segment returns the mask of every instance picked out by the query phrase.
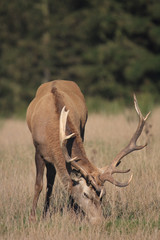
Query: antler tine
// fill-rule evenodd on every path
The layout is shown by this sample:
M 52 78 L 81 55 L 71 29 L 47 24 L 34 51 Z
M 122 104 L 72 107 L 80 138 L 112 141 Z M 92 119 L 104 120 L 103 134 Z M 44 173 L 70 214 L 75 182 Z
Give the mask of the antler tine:
M 60 119 L 60 140 L 61 146 L 63 145 L 65 141 L 75 136 L 75 133 L 69 134 L 71 135 L 66 136 L 65 132 L 66 128 L 67 118 L 69 113 L 69 109 L 68 111 L 65 111 L 65 106 L 64 106 L 61 112 Z
M 144 121 L 146 121 L 149 116 L 151 112 L 148 113 L 145 118 L 143 116 L 139 107 L 137 99 L 135 94 L 133 95 L 134 97 L 134 103 L 136 111 L 141 118 L 143 118 Z
M 123 183 L 121 183 L 113 178 L 112 175 L 108 176 L 107 181 L 108 181 L 114 185 L 118 187 L 125 187 L 129 185 L 132 179 L 133 175 L 134 174 L 131 175 L 129 180 Z
M 72 158 L 70 157 L 66 148 L 66 146 L 67 140 L 75 136 L 75 133 L 73 133 L 67 136 L 65 133 L 66 129 L 67 118 L 69 113 L 69 109 L 68 111 L 65 111 L 65 105 L 62 109 L 60 116 L 60 144 L 63 152 L 66 158 L 67 162 L 69 162 L 73 161 L 77 159 L 77 157 Z
M 146 121 L 148 118 L 150 114 L 150 111 L 144 118 L 143 116 L 140 109 L 138 105 L 138 103 L 135 93 L 134 95 L 134 103 L 135 109 L 137 113 L 139 118 L 139 122 L 138 126 L 129 143 L 124 149 L 120 151 L 114 159 L 110 166 L 106 166 L 106 167 L 102 169 L 102 173 L 100 177 L 101 181 L 108 181 L 112 183 L 117 186 L 121 187 L 126 186 L 130 183 L 131 179 L 126 183 L 124 184 L 119 184 L 112 176 L 112 174 L 117 173 L 126 173 L 130 171 L 130 169 L 126 170 L 127 171 L 116 170 L 116 167 L 121 163 L 121 159 L 133 151 L 143 149 L 147 144 L 147 143 L 143 145 L 137 146 L 136 142 L 141 134 Z

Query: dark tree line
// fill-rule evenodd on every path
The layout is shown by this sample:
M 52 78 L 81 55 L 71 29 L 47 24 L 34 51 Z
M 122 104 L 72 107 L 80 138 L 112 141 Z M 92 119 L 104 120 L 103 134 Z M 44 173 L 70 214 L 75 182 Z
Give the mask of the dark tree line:
M 41 83 L 55 79 L 67 79 L 72 80 L 78 83 L 85 95 L 93 97 L 98 96 L 111 100 L 123 98 L 127 100 L 133 90 L 142 94 L 150 94 L 155 101 L 160 101 L 160 4 L 159 0 L 136 0 L 132 1 L 124 0 L 63 0 L 59 1 L 55 0 L 15 0 L 11 1 L 7 0 L 1 0 L 0 5 L 0 114 L 5 114 L 17 112 L 25 108 L 34 95 L 36 89 Z

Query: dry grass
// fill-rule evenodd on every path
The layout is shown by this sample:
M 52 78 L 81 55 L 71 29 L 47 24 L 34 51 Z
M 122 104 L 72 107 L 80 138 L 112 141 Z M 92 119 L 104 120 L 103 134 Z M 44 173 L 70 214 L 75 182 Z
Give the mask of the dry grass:
M 72 239 L 81 239 L 86 240 L 91 239 L 95 240 L 106 239 L 137 239 L 160 239 L 160 180 L 159 176 L 160 168 L 160 109 L 156 109 L 152 114 L 149 120 L 152 125 L 151 129 L 152 133 L 150 144 L 147 148 L 139 152 L 133 153 L 124 159 L 121 168 L 131 168 L 134 175 L 131 184 L 126 188 L 118 188 L 108 183 L 105 184 L 107 193 L 102 205 L 106 219 L 101 226 L 94 227 L 84 220 L 74 219 L 69 211 L 67 211 L 67 198 L 59 181 L 56 181 L 52 201 L 51 208 L 56 210 L 52 217 L 42 221 L 41 215 L 43 206 L 45 191 L 45 186 L 39 200 L 37 212 L 37 223 L 30 224 L 28 220 L 30 209 L 32 204 L 33 192 L 35 177 L 34 150 L 30 134 L 25 123 L 17 120 L 12 120 L 0 121 L 0 180 L 1 184 L 0 191 L 0 239 L 7 239 L 11 240 L 24 239 L 43 239 L 47 240 L 52 239 L 63 239 L 67 240 Z M 125 146 L 136 127 L 137 120 L 135 112 L 126 112 L 125 115 L 112 116 L 98 115 L 90 115 L 87 125 L 85 145 L 88 157 L 99 167 L 111 162 L 116 153 Z M 128 173 L 127 176 L 117 176 L 117 179 L 125 180 L 129 177 Z M 145 142 L 146 136 L 144 133 L 139 142 Z M 59 210 L 64 207 L 63 213 Z

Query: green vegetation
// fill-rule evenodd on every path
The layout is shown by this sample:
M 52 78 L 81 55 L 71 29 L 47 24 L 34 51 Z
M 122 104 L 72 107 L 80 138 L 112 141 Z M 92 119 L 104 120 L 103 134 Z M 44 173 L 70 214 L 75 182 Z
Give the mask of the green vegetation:
M 92 99 L 96 97 L 113 102 L 118 101 L 123 102 L 127 106 L 130 102 L 131 96 L 134 91 L 142 96 L 148 96 L 147 103 L 150 98 L 153 104 L 160 102 L 160 2 L 157 0 L 137 0 L 133 1 L 121 0 L 122 1 L 114 0 L 65 0 L 60 1 L 50 0 L 42 0 L 38 1 L 24 0 L 1 0 L 0 7 L 0 111 L 0 115 L 10 115 L 23 112 L 26 107 L 33 97 L 37 88 L 41 83 L 55 79 L 68 79 L 77 82 L 85 96 Z M 97 104 L 94 109 L 97 111 Z

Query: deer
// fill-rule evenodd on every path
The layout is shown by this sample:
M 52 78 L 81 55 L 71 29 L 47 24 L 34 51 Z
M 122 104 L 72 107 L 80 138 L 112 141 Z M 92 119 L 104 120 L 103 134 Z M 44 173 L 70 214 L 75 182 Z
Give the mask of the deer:
M 138 146 L 137 141 L 141 134 L 146 121 L 150 113 L 150 111 L 144 118 L 139 107 L 135 94 L 134 95 L 134 104 L 139 120 L 137 128 L 127 146 L 120 151 L 109 165 L 107 165 L 102 168 L 97 167 L 87 158 L 83 143 L 84 141 L 85 126 L 88 116 L 88 112 L 83 94 L 77 84 L 73 81 L 59 80 L 55 80 L 43 84 L 39 87 L 34 98 L 29 105 L 27 110 L 26 119 L 29 129 L 31 133 L 35 150 L 35 154 L 36 176 L 33 202 L 30 215 L 30 220 L 35 220 L 37 203 L 43 186 L 43 180 L 44 170 L 46 167 L 47 188 L 43 212 L 43 216 L 46 216 L 49 208 L 52 191 L 55 179 L 57 173 L 64 188 L 84 213 L 88 220 L 93 224 L 98 224 L 104 219 L 101 207 L 101 202 L 106 193 L 104 184 L 107 181 L 118 187 L 125 187 L 129 185 L 132 179 L 133 174 L 132 173 L 128 181 L 122 183 L 116 180 L 113 176 L 113 174 L 122 173 L 120 174 L 128 173 L 131 169 L 123 170 L 119 170 L 118 167 L 124 157 L 134 151 L 143 149 L 148 143 Z

